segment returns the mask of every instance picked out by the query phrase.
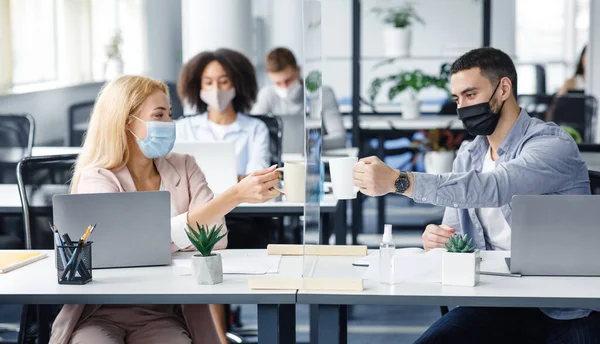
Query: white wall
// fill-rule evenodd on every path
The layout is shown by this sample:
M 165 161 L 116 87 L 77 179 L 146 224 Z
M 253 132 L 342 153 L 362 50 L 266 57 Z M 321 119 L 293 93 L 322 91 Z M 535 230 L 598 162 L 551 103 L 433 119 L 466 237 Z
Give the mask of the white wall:
M 9 0 L 0 0 L 0 61 L 2 61 L 0 64 L 0 93 L 4 90 L 12 87 L 12 57 L 11 50 L 10 23 L 9 19 L 10 17 Z
M 515 41 L 516 39 L 515 33 L 516 23 L 516 0 L 494 0 L 492 3 L 491 26 L 491 46 L 501 50 L 513 57 L 515 57 L 516 45 Z
M 147 65 L 145 73 L 147 75 L 165 81 L 176 82 L 178 77 L 179 71 L 182 65 L 183 52 L 182 41 L 182 6 L 181 1 L 146 0 L 145 9 L 145 32 L 147 55 Z
M 236 50 L 248 56 L 253 56 L 253 31 L 252 0 L 182 0 L 183 62 L 185 62 L 200 52 L 207 50 L 215 50 L 219 48 L 228 48 Z

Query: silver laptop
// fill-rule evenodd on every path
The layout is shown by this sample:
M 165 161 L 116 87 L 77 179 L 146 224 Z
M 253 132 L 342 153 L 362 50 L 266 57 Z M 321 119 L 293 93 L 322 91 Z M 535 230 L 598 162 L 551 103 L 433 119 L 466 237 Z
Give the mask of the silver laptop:
M 194 157 L 198 165 L 205 176 L 209 187 L 214 194 L 220 194 L 234 185 L 238 182 L 237 175 L 237 166 L 235 148 L 235 142 L 217 141 L 219 142 L 178 142 L 174 145 L 173 152 L 188 154 Z
M 151 192 L 58 195 L 53 196 L 53 217 L 54 223 L 61 234 L 69 234 L 70 239 L 75 242 L 83 235 L 88 225 L 98 224 L 89 238 L 92 242 L 92 262 L 93 268 L 112 268 L 146 266 L 167 265 L 171 264 L 171 256 L 170 193 L 165 191 Z
M 282 121 L 283 126 L 282 149 L 283 154 L 303 154 L 305 149 L 304 145 L 305 129 L 305 116 L 301 114 L 299 115 L 279 115 Z
M 600 240 L 600 229 L 598 224 L 600 219 L 600 196 L 586 195 L 539 195 L 535 196 L 514 196 L 512 203 L 512 218 L 511 257 L 509 263 L 511 273 L 524 275 L 561 276 L 600 276 L 600 251 L 598 247 Z

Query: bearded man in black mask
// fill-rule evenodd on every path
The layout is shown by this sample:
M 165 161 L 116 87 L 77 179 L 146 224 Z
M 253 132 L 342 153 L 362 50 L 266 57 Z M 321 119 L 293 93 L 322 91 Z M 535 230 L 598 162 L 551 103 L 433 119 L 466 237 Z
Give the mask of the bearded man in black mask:
M 354 170 L 354 182 L 363 194 L 376 197 L 395 192 L 411 198 L 416 202 L 433 204 L 447 207 L 441 225 L 429 224 L 422 235 L 424 249 L 443 248 L 452 234 L 469 234 L 477 248 L 483 250 L 511 250 L 512 197 L 516 195 L 569 194 L 590 194 L 590 188 L 587 168 L 572 137 L 554 124 L 531 118 L 517 103 L 517 76 L 515 67 L 510 57 L 502 51 L 492 48 L 480 48 L 468 52 L 455 61 L 451 68 L 451 91 L 458 108 L 457 113 L 465 128 L 475 139 L 462 145 L 457 154 L 451 173 L 437 175 L 394 170 L 376 157 L 363 158 Z M 449 312 L 429 328 L 417 343 L 488 343 L 537 342 L 600 343 L 600 313 L 591 309 L 458 307 Z

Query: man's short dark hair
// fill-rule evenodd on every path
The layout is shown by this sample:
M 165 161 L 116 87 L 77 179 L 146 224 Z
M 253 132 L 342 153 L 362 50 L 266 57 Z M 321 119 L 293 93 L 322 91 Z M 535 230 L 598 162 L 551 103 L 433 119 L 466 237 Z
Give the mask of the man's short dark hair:
M 207 65 L 213 61 L 220 62 L 231 81 L 236 93 L 235 98 L 231 101 L 236 112 L 248 113 L 256 99 L 258 89 L 254 67 L 247 57 L 236 51 L 228 49 L 219 49 L 215 51 L 208 51 L 200 53 L 187 62 L 183 67 L 180 73 L 177 88 L 178 95 L 182 103 L 186 102 L 195 108 L 200 113 L 207 111 L 207 105 L 199 96 L 201 88 L 202 74 Z
M 455 74 L 461 71 L 477 67 L 480 69 L 482 75 L 494 86 L 498 83 L 501 78 L 506 77 L 510 79 L 512 84 L 513 95 L 517 98 L 517 75 L 515 66 L 511 58 L 505 53 L 497 49 L 489 47 L 485 47 L 471 50 L 460 57 L 452 64 L 450 71 L 451 75 Z
M 280 72 L 284 70 L 289 67 L 297 70 L 297 62 L 291 50 L 282 47 L 278 47 L 269 52 L 265 60 L 265 64 L 267 72 L 274 73 Z

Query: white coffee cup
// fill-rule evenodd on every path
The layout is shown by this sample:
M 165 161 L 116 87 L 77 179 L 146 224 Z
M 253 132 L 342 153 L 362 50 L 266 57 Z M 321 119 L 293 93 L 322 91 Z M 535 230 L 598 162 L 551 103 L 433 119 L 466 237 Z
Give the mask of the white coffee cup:
M 288 202 L 299 203 L 305 203 L 306 173 L 306 164 L 302 161 L 291 161 L 289 162 L 284 162 L 284 167 L 276 169 L 279 171 L 283 172 L 283 189 L 278 191 L 283 193 Z
M 345 157 L 341 158 L 334 158 L 329 161 L 329 165 L 331 178 L 334 197 L 337 199 L 355 199 L 359 190 L 358 186 L 354 186 L 354 167 L 359 163 L 357 157 Z

